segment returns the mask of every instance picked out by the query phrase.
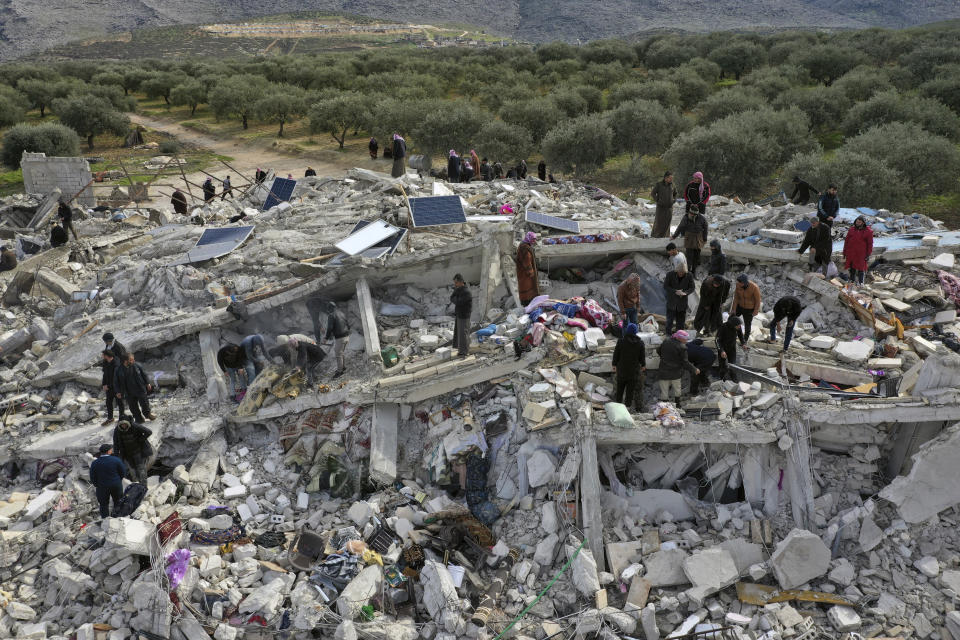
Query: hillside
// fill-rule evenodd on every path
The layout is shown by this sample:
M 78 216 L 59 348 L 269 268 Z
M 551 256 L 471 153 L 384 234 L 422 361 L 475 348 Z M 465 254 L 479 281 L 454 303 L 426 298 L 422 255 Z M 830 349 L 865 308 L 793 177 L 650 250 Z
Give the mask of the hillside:
M 605 0 L 589 3 L 562 0 L 546 3 L 535 0 L 489 0 L 480 4 L 453 0 L 411 0 L 401 3 L 389 0 L 60 0 L 53 5 L 37 0 L 0 0 L 0 59 L 9 59 L 70 41 L 157 26 L 237 21 L 257 16 L 310 10 L 370 16 L 395 21 L 468 24 L 526 41 L 594 39 L 666 28 L 696 31 L 752 28 L 814 27 L 859 28 L 872 26 L 901 27 L 960 17 L 960 4 L 952 0 L 678 0 L 668 3 L 661 0 Z

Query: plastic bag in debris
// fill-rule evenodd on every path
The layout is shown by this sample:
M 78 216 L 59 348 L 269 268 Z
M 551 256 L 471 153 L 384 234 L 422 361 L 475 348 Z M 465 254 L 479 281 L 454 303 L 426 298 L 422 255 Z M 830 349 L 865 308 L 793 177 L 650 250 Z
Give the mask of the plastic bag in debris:
M 607 417 L 614 426 L 622 428 L 631 428 L 635 427 L 635 423 L 628 409 L 624 404 L 615 402 L 607 402 L 604 407 Z
M 188 549 L 177 549 L 167 556 L 167 564 L 165 572 L 170 582 L 170 589 L 175 590 L 182 580 L 187 570 L 191 556 L 191 551 Z
M 658 402 L 653 405 L 651 411 L 656 419 L 660 421 L 662 427 L 673 428 L 683 427 L 685 424 L 677 409 L 672 403 Z
M 489 324 L 489 325 L 477 331 L 476 334 L 478 342 L 483 342 L 485 338 L 489 337 L 497 333 L 497 324 Z
M 397 304 L 383 303 L 379 311 L 380 315 L 389 316 L 408 316 L 413 315 L 414 311 L 413 307 L 403 304 Z
M 465 495 L 468 507 L 472 515 L 485 525 L 490 525 L 500 517 L 500 509 L 488 499 L 489 495 L 487 488 L 487 478 L 489 470 L 489 459 L 484 457 L 477 453 L 472 453 L 467 458 L 466 462 Z

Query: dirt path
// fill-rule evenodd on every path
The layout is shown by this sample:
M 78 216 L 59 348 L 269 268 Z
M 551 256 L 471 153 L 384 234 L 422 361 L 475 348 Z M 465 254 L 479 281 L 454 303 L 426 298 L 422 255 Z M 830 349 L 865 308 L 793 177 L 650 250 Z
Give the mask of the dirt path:
M 230 164 L 236 171 L 231 171 L 220 163 L 208 168 L 209 173 L 219 177 L 231 175 L 234 186 L 238 186 L 244 181 L 235 175 L 237 171 L 251 180 L 258 166 L 268 171 L 272 169 L 277 176 L 284 177 L 289 173 L 298 178 L 303 176 L 303 172 L 308 165 L 313 167 L 320 176 L 338 176 L 354 166 L 365 166 L 364 162 L 351 161 L 347 157 L 343 163 L 335 164 L 305 155 L 287 154 L 259 144 L 229 139 L 222 139 L 187 128 L 168 120 L 137 114 L 130 114 L 131 121 L 136 124 L 172 135 L 180 142 L 203 148 L 216 154 L 232 157 Z M 201 184 L 207 176 L 202 172 L 187 174 L 187 179 L 195 184 Z M 182 185 L 179 179 L 173 183 Z

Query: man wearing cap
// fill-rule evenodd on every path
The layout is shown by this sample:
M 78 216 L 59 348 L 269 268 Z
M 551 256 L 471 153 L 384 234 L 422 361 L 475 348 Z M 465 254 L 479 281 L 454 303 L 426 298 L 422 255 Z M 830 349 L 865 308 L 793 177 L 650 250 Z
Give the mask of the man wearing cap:
M 122 480 L 126 474 L 126 467 L 121 459 L 113 455 L 113 447 L 109 444 L 102 444 L 99 448 L 99 452 L 97 457 L 90 466 L 90 479 L 95 488 L 101 517 L 105 518 L 110 516 L 110 500 L 113 500 L 114 510 L 118 506 L 123 494 Z
M 458 356 L 462 358 L 469 354 L 469 338 L 470 320 L 472 312 L 472 296 L 461 274 L 457 273 L 454 277 L 453 284 L 454 288 L 449 301 L 454 305 L 455 313 L 454 345 L 458 350 Z
M 660 395 L 660 401 L 667 402 L 673 400 L 679 409 L 682 389 L 681 380 L 683 371 L 687 370 L 693 376 L 700 375 L 700 370 L 689 361 L 686 345 L 690 335 L 684 330 L 679 330 L 661 344 L 658 348 L 660 362 L 658 371 Z
M 617 378 L 616 402 L 622 403 L 639 411 L 642 404 L 642 386 L 638 388 L 638 380 L 642 381 L 642 375 L 645 370 L 645 344 L 638 335 L 638 325 L 634 323 L 628 323 L 625 328 L 622 337 L 618 340 L 613 354 L 612 365 Z
M 678 195 L 676 187 L 673 182 L 673 172 L 667 171 L 664 175 L 663 179 L 654 186 L 651 192 L 651 197 L 656 205 L 655 219 L 651 235 L 655 238 L 665 238 L 669 236 L 670 226 L 674 204 Z
M 620 314 L 626 324 L 637 324 L 640 310 L 640 276 L 636 273 L 632 273 L 627 278 L 617 289 L 617 300 Z
M 279 335 L 276 340 L 277 346 L 269 350 L 270 357 L 281 357 L 286 364 L 294 364 L 299 369 L 306 373 L 306 383 L 311 387 L 315 382 L 315 371 L 327 354 L 308 337 L 302 334 L 293 334 L 291 335 Z
M 663 284 L 663 288 L 666 300 L 666 331 L 668 335 L 673 333 L 674 327 L 681 330 L 685 328 L 685 321 L 688 308 L 688 297 L 694 290 L 694 282 L 692 277 L 686 270 L 686 264 L 678 264 L 675 270 L 668 273 Z
M 110 350 L 118 360 L 118 364 L 125 361 L 128 350 L 124 345 L 115 339 L 113 334 L 109 332 L 105 332 L 102 337 L 106 350 Z
M 120 420 L 113 433 L 113 453 L 124 462 L 131 473 L 133 480 L 144 485 L 147 480 L 146 466 L 154 451 L 148 440 L 153 431 L 138 423 L 131 424 L 128 420 Z
M 741 274 L 737 279 L 733 301 L 729 313 L 742 317 L 744 326 L 743 330 L 745 337 L 749 340 L 753 319 L 755 315 L 761 312 L 762 300 L 762 295 L 757 284 L 751 281 L 746 274 Z
M 806 232 L 804 239 L 798 251 L 801 255 L 808 247 L 814 250 L 814 257 L 811 266 L 811 271 L 820 271 L 827 277 L 827 268 L 831 258 L 833 245 L 831 228 L 826 223 L 822 223 L 819 217 L 815 216 L 810 218 L 810 227 Z

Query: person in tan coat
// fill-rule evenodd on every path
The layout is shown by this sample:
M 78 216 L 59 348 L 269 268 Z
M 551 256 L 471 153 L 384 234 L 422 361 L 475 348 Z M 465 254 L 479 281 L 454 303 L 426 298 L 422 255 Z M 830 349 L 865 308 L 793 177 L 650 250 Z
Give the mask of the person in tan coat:
M 731 314 L 740 316 L 743 320 L 744 327 L 743 332 L 747 340 L 749 340 L 753 317 L 762 311 L 762 295 L 757 283 L 751 282 L 747 274 L 741 274 L 737 279 L 732 305 L 730 310 Z
M 682 236 L 684 240 L 684 252 L 686 256 L 688 268 L 691 276 L 695 277 L 700 261 L 702 248 L 707 244 L 708 228 L 707 221 L 704 215 L 695 209 L 691 209 L 683 216 L 672 237 L 674 239 Z
M 640 303 L 640 276 L 634 272 L 618 287 L 617 294 L 617 300 L 621 317 L 624 318 L 624 327 L 627 324 L 638 324 L 638 316 L 641 310 Z

